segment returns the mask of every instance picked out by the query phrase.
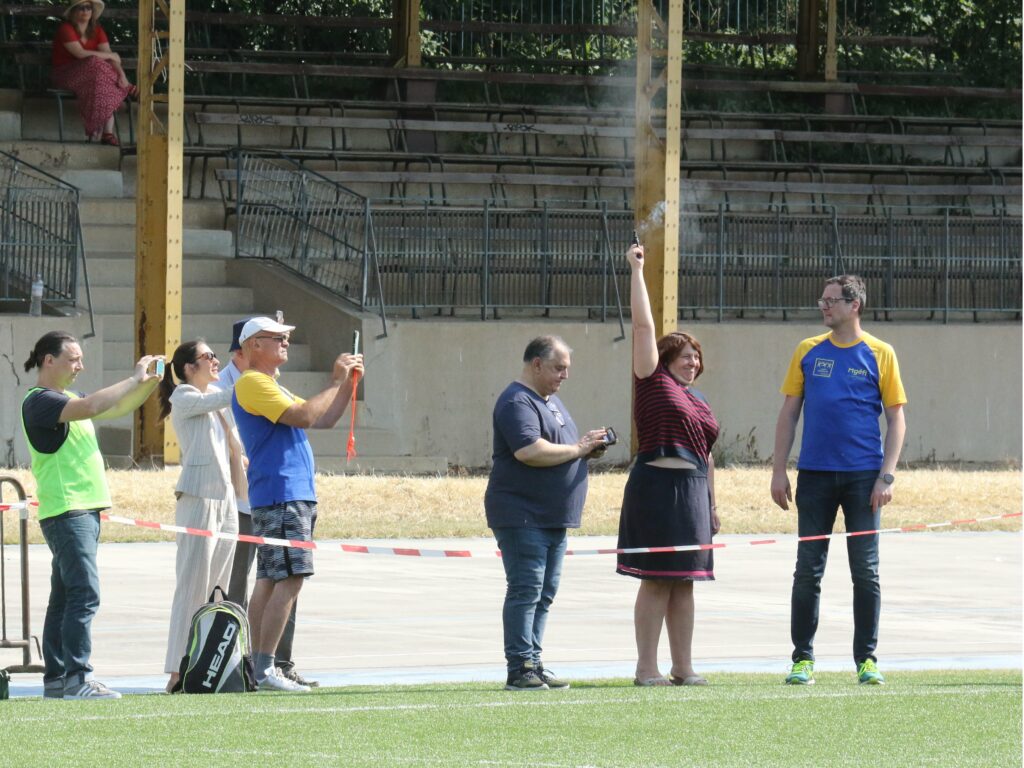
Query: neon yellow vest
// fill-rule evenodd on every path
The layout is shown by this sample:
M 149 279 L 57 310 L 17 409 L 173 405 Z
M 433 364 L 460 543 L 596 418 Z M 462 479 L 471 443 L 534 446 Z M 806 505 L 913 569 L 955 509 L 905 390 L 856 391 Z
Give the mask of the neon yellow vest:
M 105 466 L 98 446 L 92 420 L 73 421 L 68 423 L 69 431 L 67 438 L 55 453 L 49 454 L 37 452 L 28 438 L 22 413 L 22 424 L 32 461 L 32 472 L 37 485 L 38 515 L 40 520 L 59 515 L 70 510 L 100 509 L 112 506 L 105 476 Z M 33 387 L 26 395 L 25 400 L 41 387 Z M 71 392 L 65 392 L 71 398 L 79 397 Z

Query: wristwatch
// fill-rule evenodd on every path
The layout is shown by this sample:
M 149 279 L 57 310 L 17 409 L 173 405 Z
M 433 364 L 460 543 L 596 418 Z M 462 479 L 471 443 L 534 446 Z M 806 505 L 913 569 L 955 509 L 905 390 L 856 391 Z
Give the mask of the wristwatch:
M 879 476 L 879 477 L 886 485 L 890 485 L 894 483 L 895 479 L 894 474 L 886 473 Z

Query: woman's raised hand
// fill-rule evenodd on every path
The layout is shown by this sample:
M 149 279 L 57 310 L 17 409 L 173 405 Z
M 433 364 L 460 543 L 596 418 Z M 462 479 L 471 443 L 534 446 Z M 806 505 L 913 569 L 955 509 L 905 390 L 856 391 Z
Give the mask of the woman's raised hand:
M 632 245 L 627 252 L 627 260 L 633 269 L 642 269 L 644 256 L 644 247 L 641 245 Z

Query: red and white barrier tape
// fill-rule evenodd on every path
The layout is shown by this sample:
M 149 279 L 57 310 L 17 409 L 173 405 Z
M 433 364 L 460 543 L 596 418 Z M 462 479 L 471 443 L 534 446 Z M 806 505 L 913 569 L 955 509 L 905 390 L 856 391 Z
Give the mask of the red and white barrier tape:
M 359 554 L 444 558 L 461 558 L 491 556 L 500 556 L 500 552 L 476 553 L 466 550 L 448 550 L 376 546 L 336 543 L 331 544 L 227 533 L 128 518 L 104 513 L 100 515 L 102 521 L 189 535 L 211 537 L 248 543 Z M 729 547 L 770 545 L 790 541 L 812 541 L 868 535 L 913 532 L 938 528 L 981 523 L 1023 516 L 1021 512 L 933 523 L 925 523 L 855 532 L 843 532 L 801 537 L 787 536 L 741 542 L 653 547 L 583 549 L 567 550 L 565 554 L 578 556 L 591 555 L 661 553 L 722 549 Z M 0 504 L 0 511 L 16 509 L 26 510 L 30 506 L 38 506 L 37 502 L 18 502 L 10 504 Z
M 131 525 L 178 533 L 213 537 L 250 543 L 362 554 L 446 558 L 462 558 L 488 556 L 500 556 L 500 552 L 474 553 L 467 550 L 446 550 L 359 545 L 342 543 L 330 544 L 245 535 L 221 533 L 160 523 L 135 520 L 118 516 L 103 514 L 100 519 L 126 525 Z M 705 550 L 748 545 L 754 546 L 779 543 L 783 541 L 811 541 L 835 538 L 878 534 L 911 532 L 936 528 L 979 523 L 1022 516 L 1022 512 L 927 524 L 920 524 L 857 532 L 845 532 L 803 537 L 786 537 L 753 540 L 743 543 L 721 543 L 656 547 L 585 549 L 567 550 L 565 554 L 579 556 L 590 555 L 661 553 Z

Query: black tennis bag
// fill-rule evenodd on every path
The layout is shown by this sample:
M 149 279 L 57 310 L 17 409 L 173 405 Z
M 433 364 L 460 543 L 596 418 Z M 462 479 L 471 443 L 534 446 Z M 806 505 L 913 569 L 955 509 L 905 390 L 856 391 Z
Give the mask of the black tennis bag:
M 228 601 L 222 587 L 216 586 L 211 594 L 208 602 L 198 609 L 192 618 L 186 652 L 182 659 L 179 672 L 180 678 L 172 692 L 197 693 L 221 693 L 254 691 L 256 687 L 251 658 L 251 644 L 249 624 L 245 609 L 235 603 Z M 215 599 L 218 591 L 222 594 L 220 600 Z

